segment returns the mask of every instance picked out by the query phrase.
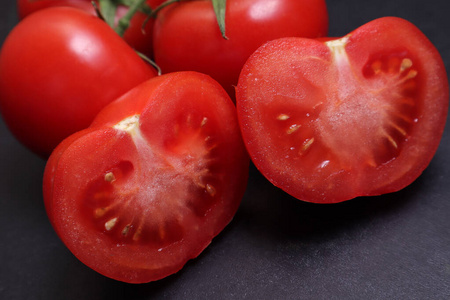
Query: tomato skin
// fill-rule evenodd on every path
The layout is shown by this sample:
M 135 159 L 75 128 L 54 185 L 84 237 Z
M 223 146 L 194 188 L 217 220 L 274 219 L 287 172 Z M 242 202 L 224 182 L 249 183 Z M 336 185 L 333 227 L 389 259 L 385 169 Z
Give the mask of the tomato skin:
M 243 68 L 237 89 L 237 109 L 243 137 L 251 157 L 256 166 L 269 181 L 300 200 L 318 203 L 335 203 L 361 196 L 373 196 L 397 191 L 411 184 L 429 164 L 439 145 L 447 117 L 449 92 L 447 76 L 443 62 L 437 50 L 418 28 L 409 22 L 400 18 L 386 17 L 369 22 L 340 39 L 328 40 L 312 40 L 297 38 L 280 39 L 266 44 L 256 51 Z
M 136 87 L 103 109 L 89 128 L 76 133 L 63 141 L 50 156 L 44 174 L 43 189 L 45 206 L 52 225 L 63 242 L 80 261 L 96 271 L 113 279 L 130 283 L 142 283 L 160 279 L 179 271 L 188 260 L 197 257 L 233 218 L 245 191 L 248 175 L 249 158 L 241 137 L 234 104 L 220 85 L 206 75 L 193 72 L 182 72 L 155 77 Z M 118 233 L 106 228 L 109 220 L 115 216 L 114 226 L 119 226 Z M 139 123 L 122 122 L 138 115 Z M 109 171 L 113 180 L 107 180 L 105 176 Z M 100 216 L 97 203 L 101 203 Z M 106 216 L 111 211 L 114 215 Z
M 96 114 L 107 104 L 140 83 L 156 75 L 155 71 L 140 59 L 134 51 L 101 20 L 80 10 L 66 7 L 56 7 L 39 11 L 26 18 L 13 29 L 5 41 L 0 54 L 0 107 L 4 120 L 17 139 L 34 152 L 45 157 L 49 155 L 56 145 L 69 135 L 89 126 Z
M 17 0 L 17 7 L 19 18 L 22 19 L 34 12 L 46 8 L 56 6 L 65 6 L 77 8 L 95 15 L 95 10 L 93 6 L 90 1 L 86 0 L 27 0 Z
M 141 12 L 137 12 L 131 20 L 128 28 L 123 35 L 123 39 L 133 48 L 150 58 L 153 56 L 152 37 L 154 19 L 149 19 L 143 29 L 142 26 L 147 19 L 147 15 Z M 34 12 L 45 8 L 63 6 L 77 8 L 96 16 L 97 14 L 91 0 L 17 0 L 17 5 L 19 18 L 22 19 Z M 128 7 L 121 5 L 117 6 L 116 18 L 116 22 L 127 13 Z M 147 3 L 150 7 L 155 8 L 164 1 L 162 0 L 148 0 Z
M 260 46 L 265 42 L 280 37 L 298 36 L 313 38 L 327 35 L 328 27 L 328 16 L 325 1 L 319 0 L 228 0 L 226 10 L 226 34 L 228 41 L 222 38 L 212 6 L 211 1 L 189 1 L 173 4 L 159 12 L 155 22 L 153 40 L 155 60 L 164 73 L 183 70 L 192 70 L 208 74 L 222 84 L 233 99 L 235 94 L 234 90 L 237 83 L 240 71 L 247 58 Z

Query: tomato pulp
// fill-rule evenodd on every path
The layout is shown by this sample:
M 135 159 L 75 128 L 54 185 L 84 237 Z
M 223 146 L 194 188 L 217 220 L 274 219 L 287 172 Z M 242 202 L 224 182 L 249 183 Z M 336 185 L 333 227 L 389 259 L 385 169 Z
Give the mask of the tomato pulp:
M 449 95 L 447 75 L 439 53 L 419 29 L 409 22 L 400 18 L 386 17 L 369 22 L 342 38 L 327 41 L 296 38 L 280 39 L 264 45 L 251 57 L 243 69 L 237 90 L 237 107 L 244 140 L 255 165 L 271 182 L 298 199 L 320 203 L 330 203 L 343 201 L 359 196 L 377 195 L 397 191 L 412 183 L 429 164 L 439 144 L 447 116 Z
M 241 138 L 234 104 L 220 85 L 208 76 L 192 72 L 170 74 L 151 79 L 134 89 L 102 110 L 89 128 L 75 134 L 63 141 L 50 157 L 44 173 L 44 199 L 49 218 L 59 236 L 76 257 L 93 269 L 104 275 L 120 281 L 139 283 L 156 280 L 177 272 L 190 259 L 196 257 L 231 220 L 238 208 L 247 184 L 249 158 Z

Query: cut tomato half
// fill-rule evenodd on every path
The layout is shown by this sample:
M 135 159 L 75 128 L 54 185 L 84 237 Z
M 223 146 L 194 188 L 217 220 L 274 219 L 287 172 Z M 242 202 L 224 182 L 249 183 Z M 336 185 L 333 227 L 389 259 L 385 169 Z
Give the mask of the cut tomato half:
M 339 202 L 361 196 L 378 195 L 399 190 L 413 182 L 429 164 L 438 146 L 444 129 L 448 108 L 448 82 L 444 65 L 438 52 L 428 39 L 412 23 L 399 18 L 387 17 L 372 21 L 341 38 L 324 40 L 289 38 L 272 41 L 258 49 L 244 66 L 237 89 L 237 110 L 244 140 L 253 161 L 263 175 L 274 184 L 295 197 L 305 201 L 323 203 Z
M 133 283 L 149 282 L 170 275 L 181 269 L 188 260 L 198 256 L 211 241 L 231 220 L 237 210 L 246 187 L 249 159 L 241 138 L 235 108 L 232 101 L 220 85 L 208 76 L 192 72 L 183 72 L 155 78 L 137 87 L 104 109 L 89 128 L 68 138 L 54 151 L 47 165 L 44 178 L 44 195 L 47 211 L 55 230 L 73 254 L 88 266 L 102 274 L 117 280 Z

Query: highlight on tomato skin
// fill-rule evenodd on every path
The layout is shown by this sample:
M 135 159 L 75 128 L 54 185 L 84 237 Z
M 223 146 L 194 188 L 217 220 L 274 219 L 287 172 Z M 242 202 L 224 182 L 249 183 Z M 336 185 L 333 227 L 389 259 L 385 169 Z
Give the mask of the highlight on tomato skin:
M 123 39 L 134 49 L 145 55 L 149 58 L 153 57 L 152 38 L 154 18 L 148 19 L 148 13 L 140 10 L 133 15 L 133 16 L 130 20 L 127 30 L 122 34 Z M 21 20 L 34 12 L 52 7 L 70 7 L 79 9 L 88 13 L 94 16 L 97 16 L 97 11 L 91 0 L 17 0 L 17 10 L 19 19 Z M 115 26 L 117 26 L 120 18 L 124 17 L 129 10 L 131 3 L 126 5 L 126 1 L 120 1 L 108 0 L 110 3 L 110 7 L 113 3 L 117 7 L 115 15 Z M 146 5 L 153 9 L 160 5 L 165 0 L 147 0 Z M 97 7 L 101 9 L 99 1 L 94 1 Z
M 221 86 L 208 76 L 193 72 L 181 72 L 156 77 L 138 86 L 103 109 L 89 128 L 76 133 L 63 141 L 55 150 L 50 157 L 45 170 L 43 186 L 44 200 L 49 219 L 57 234 L 72 253 L 82 262 L 97 272 L 113 279 L 130 283 L 143 283 L 160 279 L 175 273 L 181 269 L 187 261 L 198 256 L 232 219 L 239 206 L 247 185 L 249 160 L 240 132 L 234 104 Z
M 402 18 L 384 17 L 370 22 L 341 38 L 316 40 L 297 38 L 288 38 L 272 41 L 259 48 L 247 62 L 241 73 L 237 90 L 237 111 L 243 137 L 252 160 L 263 175 L 275 185 L 300 200 L 318 203 L 336 203 L 362 196 L 374 196 L 397 191 L 411 184 L 428 166 L 438 147 L 444 128 L 448 111 L 449 91 L 447 75 L 440 55 L 434 46 L 416 26 Z
M 155 62 L 161 67 L 163 73 L 191 70 L 200 72 L 209 75 L 220 83 L 234 100 L 235 96 L 235 89 L 241 69 L 248 57 L 262 44 L 276 38 L 295 36 L 313 38 L 327 35 L 328 29 L 328 14 L 326 2 L 322 0 L 228 0 L 226 4 L 225 19 L 225 34 L 228 39 L 224 39 L 219 28 L 211 1 L 183 1 L 170 5 L 159 12 L 155 21 L 153 45 Z
M 43 158 L 47 158 L 55 147 L 70 134 L 88 127 L 100 109 L 138 84 L 156 75 L 156 71 L 139 57 L 134 50 L 103 21 L 79 9 L 71 7 L 50 7 L 32 13 L 16 25 L 8 35 L 0 50 L 0 109 L 3 119 L 14 136 L 26 147 Z

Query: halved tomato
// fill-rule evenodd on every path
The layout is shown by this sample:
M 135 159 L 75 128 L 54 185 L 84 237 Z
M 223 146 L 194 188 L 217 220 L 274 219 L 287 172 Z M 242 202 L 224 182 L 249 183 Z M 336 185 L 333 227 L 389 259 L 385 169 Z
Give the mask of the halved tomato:
M 195 258 L 232 219 L 239 205 L 247 184 L 249 158 L 241 138 L 234 104 L 220 85 L 208 76 L 192 72 L 184 72 L 165 75 L 145 82 L 102 110 L 91 127 L 69 137 L 58 146 L 49 159 L 44 176 L 44 198 L 48 215 L 58 235 L 74 255 L 89 267 L 110 278 L 131 283 L 141 283 L 156 280 L 177 272 L 190 259 Z
M 387 17 L 372 21 L 341 38 L 328 40 L 289 38 L 269 42 L 253 54 L 242 71 L 237 89 L 237 107 L 244 140 L 255 165 L 271 182 L 296 198 L 310 202 L 325 203 L 339 202 L 359 196 L 377 195 L 397 191 L 412 183 L 429 164 L 439 144 L 447 116 L 449 91 L 445 67 L 437 50 L 418 28 L 409 22 L 399 18 Z

